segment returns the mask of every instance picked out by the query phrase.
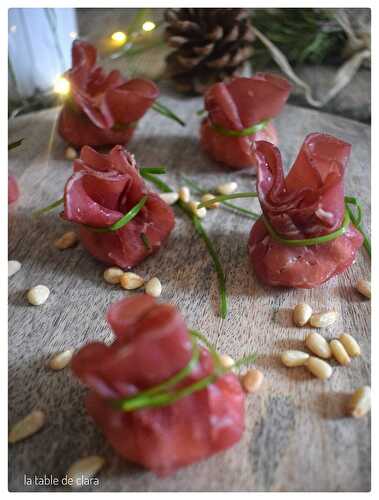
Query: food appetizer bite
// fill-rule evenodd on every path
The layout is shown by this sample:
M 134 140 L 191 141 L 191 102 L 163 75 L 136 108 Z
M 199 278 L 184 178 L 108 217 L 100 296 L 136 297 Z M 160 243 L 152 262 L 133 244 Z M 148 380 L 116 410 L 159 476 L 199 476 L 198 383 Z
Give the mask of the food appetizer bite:
M 16 178 L 12 175 L 8 175 L 8 205 L 9 205 L 17 201 L 19 197 L 20 193 Z
M 81 151 L 80 158 L 74 161 L 73 166 L 74 173 L 67 181 L 64 192 L 64 210 L 61 215 L 64 219 L 80 225 L 79 236 L 84 247 L 96 258 L 104 263 L 116 265 L 124 269 L 129 269 L 157 251 L 173 229 L 175 221 L 173 212 L 169 205 L 156 194 L 148 190 L 139 172 L 134 157 L 120 146 L 116 146 L 107 154 L 101 154 L 86 145 Z
M 363 237 L 359 229 L 360 219 L 357 221 L 348 207 L 349 202 L 357 204 L 355 198 L 344 198 L 344 176 L 351 149 L 351 145 L 330 135 L 315 133 L 307 135 L 295 162 L 285 179 L 280 152 L 274 145 L 265 141 L 256 143 L 257 165 L 257 191 L 263 215 L 253 226 L 250 234 L 249 245 L 250 259 L 256 274 L 263 283 L 273 286 L 281 286 L 303 288 L 317 287 L 334 276 L 346 270 L 353 262 L 357 252 L 363 242 Z
M 79 147 L 86 145 L 97 146 L 127 144 L 131 138 L 138 122 L 159 96 L 159 89 L 152 81 L 138 78 L 126 80 L 117 69 L 107 74 L 100 66 L 96 65 L 97 53 L 95 46 L 83 41 L 74 41 L 72 49 L 72 68 L 65 73 L 65 77 L 70 83 L 70 92 L 66 98 L 58 120 L 58 131 L 65 141 L 74 146 Z
M 142 294 L 115 303 L 109 308 L 107 318 L 117 339 L 110 346 L 97 341 L 87 344 L 75 356 L 72 361 L 73 373 L 91 389 L 86 401 L 87 410 L 115 449 L 122 457 L 150 469 L 160 477 L 174 472 L 179 468 L 206 458 L 231 446 L 239 441 L 244 430 L 244 408 L 245 396 L 238 379 L 230 370 L 221 366 L 219 356 L 199 333 L 188 330 L 181 315 L 173 305 L 159 304 L 153 298 Z M 200 338 L 207 348 L 198 344 Z
M 200 133 L 202 147 L 213 159 L 235 169 L 241 169 L 257 166 L 253 146 L 254 141 L 265 140 L 277 144 L 278 140 L 276 130 L 271 120 L 280 113 L 290 93 L 291 87 L 287 80 L 278 76 L 258 73 L 252 78 L 236 78 L 229 83 L 216 83 L 205 93 L 205 111 L 209 114 L 202 121 Z

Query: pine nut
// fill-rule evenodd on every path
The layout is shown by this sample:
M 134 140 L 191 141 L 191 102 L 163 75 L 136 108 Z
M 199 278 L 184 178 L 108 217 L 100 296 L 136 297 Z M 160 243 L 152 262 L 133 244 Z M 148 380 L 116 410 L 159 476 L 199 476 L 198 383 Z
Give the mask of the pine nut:
M 249 369 L 241 378 L 241 383 L 245 392 L 250 393 L 257 392 L 262 384 L 264 378 L 263 374 L 260 370 L 256 369 Z
M 313 375 L 322 380 L 325 380 L 331 377 L 333 371 L 331 366 L 326 362 L 321 359 L 311 356 L 306 363 L 307 368 Z
M 235 362 L 233 358 L 226 354 L 224 354 L 219 356 L 220 361 L 221 365 L 225 368 L 229 368 L 233 367 Z
M 226 182 L 228 183 L 221 184 L 217 186 L 217 192 L 221 194 L 222 195 L 227 195 L 231 194 L 235 192 L 238 186 L 236 182 Z
M 120 278 L 124 275 L 124 271 L 121 269 L 117 267 L 112 267 L 105 270 L 103 275 L 104 279 L 107 283 L 113 284 L 117 284 L 120 283 Z
M 15 260 L 10 260 L 12 261 L 8 261 L 8 278 L 12 276 L 19 271 L 21 267 L 21 263 Z
M 166 193 L 163 193 L 159 194 L 160 198 L 164 201 L 169 205 L 173 205 L 174 204 L 178 201 L 179 197 L 179 194 L 175 192 L 170 192 Z
M 193 214 L 200 218 L 204 218 L 206 216 L 207 210 L 205 207 L 197 208 L 199 204 L 199 202 L 197 201 L 190 201 L 188 205 L 191 210 Z
M 120 280 L 120 284 L 124 289 L 129 290 L 134 290 L 140 288 L 144 283 L 144 279 L 140 276 L 132 272 L 127 272 L 122 275 Z
M 9 438 L 8 439 L 10 443 L 15 443 L 24 439 L 34 434 L 40 430 L 43 426 L 45 422 L 45 415 L 42 411 L 38 410 L 33 410 L 30 414 L 25 417 L 13 426 L 9 434 Z
M 52 357 L 49 363 L 49 366 L 51 369 L 56 371 L 64 369 L 65 367 L 69 365 L 73 356 L 73 350 L 68 350 L 58 353 Z
M 371 390 L 369 386 L 364 386 L 359 388 L 355 391 L 351 397 L 349 404 L 349 412 L 353 417 L 358 418 L 365 416 L 371 408 Z
M 67 472 L 67 476 L 71 481 L 74 487 L 78 487 L 82 486 L 87 483 L 90 478 L 92 477 L 104 466 L 105 462 L 104 458 L 96 455 L 92 455 L 81 459 L 72 464 Z
M 312 314 L 310 318 L 310 324 L 311 326 L 320 328 L 327 327 L 331 325 L 337 320 L 338 314 L 334 311 L 328 311 L 330 312 Z
M 356 286 L 356 290 L 357 289 L 359 293 L 367 298 L 371 299 L 371 282 L 367 280 L 363 279 L 361 279 L 357 282 Z
M 179 193 L 179 198 L 182 202 L 187 203 L 190 201 L 190 191 L 188 187 L 186 186 L 184 186 L 180 188 Z
M 335 339 L 330 342 L 330 347 L 333 355 L 336 360 L 342 365 L 346 365 L 350 363 L 351 359 L 342 343 L 339 340 Z
M 312 309 L 308 304 L 304 303 L 301 303 L 296 305 L 293 311 L 293 321 L 296 326 L 300 326 L 301 327 L 307 324 L 312 314 Z
M 72 147 L 67 147 L 65 151 L 65 158 L 70 161 L 71 161 L 75 160 L 78 156 L 77 151 Z
M 201 198 L 201 202 L 204 203 L 208 202 L 215 198 L 215 195 L 214 195 L 210 193 L 205 193 Z M 220 206 L 220 202 L 215 202 L 211 204 L 206 208 L 212 209 L 217 208 Z
M 78 238 L 75 232 L 73 231 L 69 231 L 65 233 L 59 238 L 54 241 L 54 245 L 57 249 L 62 250 L 73 247 L 77 242 Z
M 309 350 L 318 356 L 322 358 L 327 359 L 331 357 L 332 355 L 331 349 L 328 343 L 324 337 L 317 333 L 313 332 L 313 333 L 308 334 L 305 340 L 305 343 Z
M 358 356 L 361 354 L 361 350 L 359 345 L 357 341 L 350 335 L 346 333 L 342 333 L 344 334 L 341 334 L 339 339 L 345 348 L 349 356 L 354 357 Z
M 145 286 L 145 293 L 149 295 L 156 298 L 160 296 L 162 291 L 162 287 L 161 283 L 158 278 L 154 277 L 147 282 Z
M 281 360 L 284 365 L 288 367 L 295 367 L 304 365 L 309 358 L 309 354 L 301 351 L 295 350 L 286 350 L 288 351 L 284 351 L 281 355 Z
M 48 298 L 50 293 L 50 291 L 46 286 L 42 285 L 38 285 L 36 286 L 31 288 L 27 293 L 27 299 L 31 305 L 38 306 L 44 304 Z

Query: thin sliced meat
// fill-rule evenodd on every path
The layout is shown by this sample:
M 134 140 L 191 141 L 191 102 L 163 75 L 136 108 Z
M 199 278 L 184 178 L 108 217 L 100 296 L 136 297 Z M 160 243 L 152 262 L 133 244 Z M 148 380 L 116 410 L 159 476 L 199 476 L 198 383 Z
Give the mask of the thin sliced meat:
M 86 408 L 117 452 L 126 459 L 144 466 L 161 476 L 175 472 L 178 468 L 206 458 L 233 445 L 241 438 L 244 428 L 244 395 L 237 377 L 231 373 L 218 378 L 214 383 L 166 407 L 141 409 L 133 412 L 125 412 L 115 409 L 112 400 L 152 387 L 170 378 L 187 365 L 192 355 L 192 344 L 182 317 L 174 307 L 166 304 L 159 304 L 152 298 L 142 294 L 136 297 L 124 299 L 112 305 L 108 313 L 108 319 L 118 338 L 109 347 L 99 343 L 89 344 L 80 350 L 71 363 L 73 371 L 91 390 L 87 398 Z M 184 387 L 209 375 L 213 370 L 213 362 L 207 349 L 202 349 L 199 361 L 191 373 L 179 385 Z
M 334 232 L 342 225 L 345 212 L 343 179 L 351 148 L 349 144 L 326 134 L 315 133 L 307 136 L 296 160 L 287 177 L 285 179 L 279 150 L 271 144 L 263 141 L 256 144 L 258 163 L 257 190 L 263 213 L 274 230 L 284 239 L 306 239 L 325 235 Z M 254 225 L 250 233 L 249 246 L 250 258 L 257 276 L 265 283 L 274 286 L 283 286 L 305 288 L 316 287 L 345 270 L 353 263 L 357 251 L 363 243 L 363 236 L 351 223 L 345 234 L 327 243 L 309 246 L 289 246 L 276 241 L 269 235 L 264 222 L 261 218 Z
M 172 209 L 156 194 L 148 190 L 138 172 L 134 157 L 120 146 L 115 146 L 108 155 L 101 155 L 87 146 L 82 149 L 80 158 L 74 162 L 74 174 L 70 177 L 65 186 L 63 218 L 81 225 L 79 233 L 83 245 L 94 257 L 108 264 L 112 264 L 128 269 L 136 265 L 148 256 L 157 251 L 174 227 L 174 215 Z M 148 197 L 144 206 L 132 220 L 117 231 L 97 232 L 88 227 L 105 228 L 113 224 L 138 203 L 144 195 Z
M 74 41 L 72 51 L 72 68 L 64 74 L 70 83 L 70 94 L 61 112 L 58 123 L 58 129 L 63 138 L 68 142 L 76 146 L 90 145 L 95 146 L 125 144 L 130 140 L 137 122 L 152 105 L 159 95 L 159 91 L 157 87 L 152 81 L 144 79 L 134 79 L 127 81 L 118 70 L 114 70 L 107 74 L 102 68 L 96 65 L 97 53 L 95 47 L 86 42 L 80 41 Z
M 8 205 L 13 203 L 17 201 L 20 195 L 20 193 L 17 181 L 15 177 L 11 175 L 8 175 Z
M 256 160 L 253 146 L 255 141 L 264 140 L 277 144 L 277 136 L 275 128 L 271 122 L 262 130 L 250 136 L 242 137 L 232 137 L 226 136 L 215 130 L 214 126 L 218 126 L 235 131 L 241 131 L 265 120 L 272 119 L 280 113 L 288 97 L 291 87 L 287 80 L 274 75 L 266 74 L 258 74 L 252 78 L 235 78 L 229 84 L 217 83 L 210 88 L 205 95 L 205 108 L 209 115 L 202 122 L 200 134 L 202 147 L 213 159 L 230 167 L 238 169 L 256 166 Z

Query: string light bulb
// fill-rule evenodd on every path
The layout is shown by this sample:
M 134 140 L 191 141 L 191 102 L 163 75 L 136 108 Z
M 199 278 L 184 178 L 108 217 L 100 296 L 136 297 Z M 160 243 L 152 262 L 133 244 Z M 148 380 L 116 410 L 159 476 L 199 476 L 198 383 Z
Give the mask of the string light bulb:
M 143 23 L 142 28 L 143 30 L 148 32 L 154 30 L 156 26 L 157 25 L 153 22 L 151 21 L 147 21 Z
M 124 44 L 126 42 L 127 38 L 127 34 L 121 31 L 117 31 L 119 32 L 114 32 L 111 36 L 112 41 L 120 45 Z
M 53 89 L 55 93 L 62 95 L 67 95 L 70 91 L 70 83 L 67 79 L 62 76 L 58 76 L 55 80 Z

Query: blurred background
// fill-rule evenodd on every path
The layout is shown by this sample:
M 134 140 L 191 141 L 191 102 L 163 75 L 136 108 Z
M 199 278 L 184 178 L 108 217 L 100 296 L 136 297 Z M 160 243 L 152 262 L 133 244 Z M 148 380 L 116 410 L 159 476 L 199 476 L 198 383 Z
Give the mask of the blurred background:
M 129 76 L 144 76 L 155 80 L 167 92 L 174 92 L 183 96 L 200 95 L 215 81 L 227 81 L 236 74 L 248 76 L 260 71 L 278 72 L 285 75 L 294 85 L 291 103 L 335 114 L 367 123 L 371 120 L 370 96 L 371 92 L 370 48 L 371 30 L 369 9 L 159 9 L 70 9 L 9 9 L 8 46 L 9 117 L 57 105 L 60 94 L 66 93 L 64 73 L 71 65 L 71 44 L 77 37 L 95 44 L 99 52 L 99 63 L 108 69 L 117 68 Z

